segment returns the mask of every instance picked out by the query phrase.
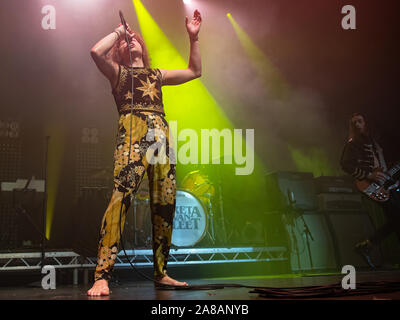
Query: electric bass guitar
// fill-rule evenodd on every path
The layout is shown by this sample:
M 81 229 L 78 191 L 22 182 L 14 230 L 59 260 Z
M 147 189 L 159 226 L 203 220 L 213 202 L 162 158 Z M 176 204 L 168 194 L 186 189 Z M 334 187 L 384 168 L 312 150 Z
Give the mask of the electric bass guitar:
M 385 173 L 386 179 L 381 183 L 371 181 L 367 179 L 361 180 L 356 180 L 355 184 L 357 189 L 366 195 L 370 198 L 378 202 L 384 202 L 390 199 L 390 191 L 395 188 L 399 187 L 400 184 L 398 178 L 394 178 L 400 171 L 400 163 L 398 163 Z M 377 168 L 374 172 L 378 171 L 383 172 L 382 168 Z

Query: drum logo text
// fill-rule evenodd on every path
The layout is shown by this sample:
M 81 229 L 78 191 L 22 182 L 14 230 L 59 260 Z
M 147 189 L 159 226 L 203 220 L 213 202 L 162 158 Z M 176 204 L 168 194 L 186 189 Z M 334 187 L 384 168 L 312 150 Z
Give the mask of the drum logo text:
M 181 229 L 198 230 L 199 228 L 199 222 L 201 219 L 201 215 L 199 209 L 195 206 L 176 206 L 175 216 L 174 221 L 174 229 Z

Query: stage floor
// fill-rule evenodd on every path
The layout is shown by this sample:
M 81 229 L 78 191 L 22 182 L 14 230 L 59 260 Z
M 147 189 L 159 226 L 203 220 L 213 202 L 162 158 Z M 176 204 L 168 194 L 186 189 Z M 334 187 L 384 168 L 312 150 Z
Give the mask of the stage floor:
M 110 286 L 111 292 L 110 296 L 104 297 L 88 297 L 86 293 L 88 286 L 80 285 L 75 286 L 69 285 L 59 286 L 54 290 L 45 290 L 37 286 L 11 287 L 0 287 L 0 300 L 267 300 L 254 293 L 250 293 L 251 289 L 247 288 L 228 288 L 212 290 L 156 290 L 152 283 L 143 281 L 124 281 L 119 284 L 113 283 Z M 194 285 L 211 284 L 225 284 L 232 283 L 253 286 L 259 286 L 279 288 L 290 287 L 297 287 L 321 285 L 320 286 L 341 283 L 342 275 L 335 274 L 301 275 L 287 274 L 289 275 L 278 275 L 269 277 L 265 276 L 261 277 L 221 278 L 206 279 L 200 280 L 180 279 Z M 357 283 L 364 282 L 389 281 L 400 281 L 400 271 L 369 271 L 369 272 L 357 272 Z M 400 291 L 397 292 L 343 297 L 337 298 L 323 298 L 326 299 L 377 300 L 400 300 Z

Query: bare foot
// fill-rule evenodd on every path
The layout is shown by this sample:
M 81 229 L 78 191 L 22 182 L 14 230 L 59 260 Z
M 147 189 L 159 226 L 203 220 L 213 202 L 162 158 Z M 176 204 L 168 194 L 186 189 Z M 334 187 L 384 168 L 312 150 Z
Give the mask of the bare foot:
M 173 279 L 166 275 L 160 280 L 157 281 L 161 283 L 162 284 L 168 285 L 181 286 L 188 286 L 187 282 L 181 282 Z
M 109 289 L 107 280 L 100 279 L 102 280 L 100 280 L 95 281 L 95 282 L 90 290 L 88 290 L 87 294 L 90 296 L 100 296 L 109 295 Z

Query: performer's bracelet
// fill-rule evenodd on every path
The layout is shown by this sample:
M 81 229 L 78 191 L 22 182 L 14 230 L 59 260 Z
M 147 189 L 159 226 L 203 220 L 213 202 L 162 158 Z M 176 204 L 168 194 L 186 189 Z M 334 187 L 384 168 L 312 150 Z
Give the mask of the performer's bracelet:
M 114 31 L 117 35 L 118 39 L 120 39 L 120 33 L 116 31 Z

